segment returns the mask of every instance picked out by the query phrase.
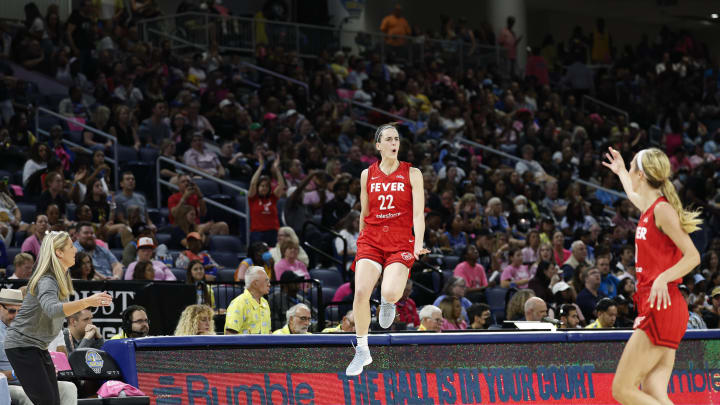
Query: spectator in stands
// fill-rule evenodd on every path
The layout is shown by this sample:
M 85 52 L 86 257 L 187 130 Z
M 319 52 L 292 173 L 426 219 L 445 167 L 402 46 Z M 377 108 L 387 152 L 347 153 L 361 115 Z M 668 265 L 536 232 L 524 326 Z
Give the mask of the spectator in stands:
M 298 259 L 299 249 L 299 245 L 290 239 L 287 239 L 280 244 L 282 259 L 274 264 L 274 279 L 280 279 L 285 272 L 290 271 L 300 276 L 310 278 L 310 275 L 305 264 Z
M 286 321 L 285 314 L 292 306 L 298 303 L 302 303 L 307 304 L 308 308 L 312 308 L 313 315 L 317 315 L 317 311 L 305 297 L 299 293 L 303 282 L 306 278 L 291 271 L 287 271 L 280 276 L 280 290 L 276 290 L 268 296 L 268 301 L 270 305 L 272 329 L 280 329 Z
M 260 151 L 257 155 L 259 165 L 251 180 L 248 195 L 248 203 L 250 206 L 250 242 L 261 241 L 273 246 L 277 240 L 277 234 L 279 226 L 279 219 L 277 209 L 277 200 L 285 195 L 285 185 L 284 178 L 280 170 L 280 161 L 276 158 L 272 165 L 271 172 L 273 173 L 278 184 L 274 190 L 271 189 L 271 182 L 269 177 L 260 175 L 265 168 L 266 158 Z
M 521 320 L 524 316 L 524 310 L 526 301 L 532 297 L 534 297 L 534 292 L 529 289 L 521 289 L 513 295 L 507 305 L 506 310 L 506 320 Z
M 225 169 L 216 153 L 205 148 L 204 139 L 202 135 L 196 135 L 198 134 L 192 136 L 191 148 L 186 151 L 183 156 L 183 160 L 185 164 L 194 168 L 200 170 L 213 176 L 222 178 L 225 177 Z
M 467 323 L 464 318 L 462 312 L 463 309 L 459 299 L 454 296 L 446 296 L 440 301 L 438 306 L 441 310 L 443 319 L 441 327 L 442 331 L 451 330 L 456 330 L 467 329 Z
M 186 274 L 186 283 L 195 286 L 197 298 L 196 303 L 199 304 L 208 305 L 214 308 L 215 306 L 215 299 L 213 290 L 210 285 L 205 283 L 205 269 L 201 261 L 193 260 L 188 263 Z M 224 309 L 220 310 L 224 312 Z
M 348 195 L 350 179 L 344 177 L 337 181 L 332 188 L 332 192 L 334 196 L 331 200 L 325 203 L 322 209 L 322 225 L 333 230 L 340 220 L 347 216 L 349 214 L 352 207 L 345 201 Z
M 176 278 L 170 269 L 161 261 L 157 260 L 153 260 L 156 246 L 152 238 L 146 237 L 138 239 L 137 254 L 137 260 L 128 265 L 124 277 L 125 280 L 133 280 L 135 267 L 140 262 L 150 262 L 154 270 L 154 280 L 172 281 L 176 281 Z
M 109 127 L 109 134 L 117 138 L 118 144 L 123 146 L 132 147 L 136 150 L 139 151 L 142 144 L 141 143 L 138 133 L 137 123 L 132 116 L 129 107 L 126 105 L 121 104 L 114 107 L 113 117 Z
M 110 108 L 100 105 L 95 108 L 89 120 L 85 124 L 89 127 L 93 128 L 106 134 L 109 130 L 111 114 Z M 81 129 L 83 136 L 83 145 L 95 151 L 109 151 L 113 146 L 113 141 L 92 131 L 85 129 Z
M 618 315 L 618 310 L 615 301 L 609 298 L 602 298 L 597 303 L 595 307 L 595 311 L 597 315 L 597 319 L 593 322 L 585 327 L 587 329 L 610 328 L 616 327 L 615 326 L 616 319 Z
M 567 207 L 568 203 L 563 199 L 559 197 L 558 186 L 558 181 L 550 181 L 546 183 L 545 190 L 546 197 L 542 200 L 541 204 L 544 208 L 553 213 L 556 218 L 562 218 L 565 214 Z
M 709 329 L 715 329 L 720 327 L 720 287 L 715 287 L 710 294 L 710 300 L 711 308 L 702 308 L 702 317 L 706 324 Z
M 69 270 L 72 279 L 85 280 L 103 280 L 106 278 L 95 271 L 91 257 L 91 256 L 84 252 L 77 251 L 75 258 L 75 263 Z
M 339 324 L 334 327 L 330 327 L 323 329 L 321 333 L 341 333 L 345 332 L 346 333 L 355 332 L 355 327 L 353 311 L 349 310 L 343 317 Z
M 284 327 L 273 332 L 273 334 L 279 335 L 298 334 L 309 334 L 308 330 L 313 319 L 309 307 L 303 303 L 298 303 L 287 310 L 286 315 L 287 322 Z
M 599 288 L 600 293 L 610 298 L 613 298 L 620 293 L 619 288 L 620 281 L 610 270 L 610 254 L 608 253 L 597 257 L 596 265 L 601 274 L 601 284 Z
M 461 310 L 463 318 L 467 321 L 466 309 L 472 305 L 472 302 L 465 298 L 466 287 L 466 283 L 464 279 L 456 276 L 451 276 L 447 281 L 442 291 L 442 294 L 437 297 L 432 304 L 439 307 L 439 304 L 446 296 L 457 297 L 461 304 Z
M 95 238 L 95 232 L 91 223 L 83 222 L 78 225 L 78 239 L 74 244 L 79 252 L 87 252 L 91 258 L 94 268 L 98 273 L 106 278 L 117 280 L 121 279 L 123 274 L 123 266 L 107 248 L 97 245 Z
M 36 206 L 37 213 L 45 213 L 49 205 L 53 204 L 57 205 L 63 218 L 66 216 L 66 205 L 70 200 L 64 188 L 64 183 L 63 175 L 58 172 L 51 172 L 46 176 L 45 181 L 48 190 L 43 191 Z
M 43 174 L 51 157 L 49 147 L 43 143 L 34 143 L 30 152 L 30 159 L 25 162 L 22 178 L 23 187 L 32 187 L 39 192 L 41 188 L 40 185 L 40 175 Z
M 420 324 L 420 320 L 418 316 L 416 303 L 410 296 L 413 290 L 413 283 L 412 279 L 408 278 L 403 294 L 396 304 L 396 309 L 398 316 L 397 321 L 405 324 L 409 328 L 417 328 Z
M 227 310 L 226 322 L 224 328 L 226 334 L 269 334 L 271 326 L 269 303 L 262 297 L 269 292 L 270 286 L 270 280 L 262 267 L 256 266 L 252 266 L 244 273 L 245 289 L 243 293 L 232 300 Z
M 604 297 L 599 290 L 601 282 L 601 273 L 597 268 L 591 267 L 586 270 L 585 282 L 584 283 L 585 288 L 578 293 L 577 299 L 577 303 L 586 319 L 594 319 L 593 312 L 598 301 Z
M 535 296 L 536 297 L 531 297 L 525 302 L 524 307 L 524 320 L 529 321 L 541 322 L 548 314 L 548 310 L 547 305 L 543 299 Z
M 298 260 L 303 263 L 307 266 L 309 265 L 309 258 L 307 254 L 303 248 L 299 244 L 299 239 L 297 235 L 291 227 L 285 226 L 279 228 L 278 232 L 277 243 L 274 247 L 269 250 L 272 256 L 273 261 L 276 263 L 280 261 L 282 257 L 280 250 L 280 244 L 284 241 L 289 239 L 293 241 L 298 244 L 299 251 L 298 256 Z
M 69 97 L 61 100 L 58 106 L 58 113 L 68 118 L 72 118 L 74 122 L 85 124 L 90 118 L 90 108 L 83 98 L 83 94 L 82 89 L 74 85 L 69 87 L 68 94 Z
M 477 261 L 479 254 L 475 244 L 468 244 L 465 249 L 462 256 L 464 260 L 457 264 L 453 271 L 453 275 L 463 279 L 466 284 L 466 295 L 475 298 L 470 301 L 477 301 L 477 299 L 488 285 L 487 277 L 485 269 L 481 264 L 477 263 Z
M 123 324 L 123 329 L 121 329 L 119 333 L 111 337 L 111 340 L 117 339 L 134 338 L 146 337 L 149 333 L 149 321 L 146 310 L 144 307 L 137 305 L 130 305 L 121 313 L 121 317 Z M 125 330 L 126 325 L 130 326 L 130 330 Z
M 533 265 L 538 262 L 541 261 L 538 256 L 541 244 L 540 239 L 539 232 L 535 229 L 530 229 L 527 234 L 527 238 L 525 243 L 525 247 L 522 248 L 523 263 L 530 266 L 531 272 L 533 272 Z M 551 252 L 550 246 L 547 246 L 547 250 Z
M 453 251 L 453 253 L 458 254 L 463 251 L 464 251 L 468 244 L 468 238 L 466 233 L 462 230 L 465 224 L 461 215 L 455 215 L 448 231 L 444 232 L 447 238 Z
M 49 228 L 48 220 L 45 215 L 39 214 L 41 215 L 37 215 L 36 219 L 33 225 L 33 234 L 25 239 L 22 244 L 21 251 L 31 253 L 36 259 L 38 256 L 41 244 L 44 237 Z
M 178 192 L 171 195 L 168 199 L 169 219 L 171 224 L 175 224 L 175 218 L 179 216 L 176 212 L 179 209 L 185 211 L 184 205 L 188 205 L 194 208 L 195 214 L 192 223 L 197 224 L 199 233 L 214 235 L 219 234 L 224 235 L 228 234 L 228 226 L 225 222 L 219 221 L 218 222 L 210 221 L 200 224 L 200 218 L 205 216 L 207 212 L 207 208 L 201 192 L 197 184 L 193 183 L 189 175 L 184 174 L 179 176 L 178 181 Z
M 8 279 L 20 279 L 25 280 L 29 279 L 32 274 L 33 270 L 34 260 L 33 256 L 27 253 L 19 253 L 14 257 L 13 261 L 14 271 L 12 275 Z
M 142 121 L 139 130 L 139 136 L 142 143 L 149 147 L 158 148 L 164 139 L 169 139 L 171 135 L 171 130 L 168 122 L 167 121 L 167 104 L 163 101 L 159 101 L 155 103 L 150 117 Z
M 127 212 L 129 207 L 138 207 L 140 210 L 140 221 L 150 228 L 156 228 L 147 214 L 147 203 L 145 198 L 142 194 L 135 192 L 136 182 L 134 174 L 129 171 L 127 171 L 122 174 L 122 179 L 120 184 L 122 189 L 122 193 L 116 193 L 114 197 L 118 222 L 126 222 L 128 217 Z
M 556 263 L 555 259 L 553 256 L 553 252 L 551 244 L 543 242 L 538 245 L 537 251 L 537 256 L 535 261 L 530 266 L 530 270 L 531 274 L 536 274 L 540 263 L 544 261 L 549 262 L 560 267 Z
M 513 30 L 513 27 L 515 23 L 515 16 L 507 16 L 506 25 L 501 31 L 498 38 L 498 45 L 502 46 L 505 50 L 505 56 L 507 59 L 507 71 L 512 79 L 517 75 L 517 66 L 516 62 L 517 54 L 517 46 L 523 39 L 524 35 L 517 36 Z
M 491 197 L 488 201 L 486 209 L 486 218 L 487 224 L 491 231 L 496 232 L 510 232 L 510 226 L 507 218 L 503 212 L 503 208 L 501 199 L 497 197 Z
M 688 305 L 689 314 L 689 318 L 687 328 L 688 330 L 693 329 L 708 329 L 706 324 L 702 317 L 702 306 L 695 304 Z
M 200 100 L 193 100 L 189 105 L 187 109 L 187 119 L 191 128 L 194 130 L 194 134 L 199 135 L 197 134 L 203 135 L 207 131 L 211 134 L 215 134 L 215 129 L 207 118 L 200 113 Z
M 259 266 L 264 268 L 269 278 L 272 280 L 275 274 L 274 269 L 274 260 L 270 252 L 266 243 L 261 241 L 258 241 L 251 244 L 248 250 L 248 257 L 241 261 L 234 275 L 234 281 L 240 281 L 244 279 L 245 272 L 252 266 Z
M 577 329 L 579 326 L 578 310 L 574 305 L 568 304 L 564 304 L 560 307 L 559 314 L 559 320 L 563 323 L 558 327 L 561 329 Z
M 520 288 L 527 288 L 529 282 L 533 276 L 530 272 L 528 266 L 522 263 L 523 258 L 521 249 L 511 248 L 508 253 L 510 263 L 504 267 L 500 278 L 501 282 L 500 284 L 502 288 L 508 288 L 513 284 Z
M 32 402 L 25 393 L 18 380 L 4 350 L 4 343 L 8 328 L 15 318 L 23 302 L 23 294 L 20 290 L 14 289 L 2 289 L 0 292 L 0 373 L 4 374 L 7 379 L 8 389 L 12 404 L 32 404 Z M 64 404 L 77 403 L 77 389 L 73 383 L 62 381 L 57 383 L 60 394 L 60 403 Z
M 467 311 L 469 317 L 471 321 L 467 329 L 487 329 L 493 323 L 492 318 L 491 309 L 487 304 L 481 303 L 476 303 L 471 306 Z
M 99 328 L 93 324 L 93 315 L 91 310 L 84 309 L 67 317 L 67 327 L 62 331 L 68 356 L 77 349 L 88 348 L 101 349 L 105 341 L 100 332 Z
M 341 237 L 336 237 L 334 241 L 335 251 L 341 258 L 344 252 L 348 259 L 348 267 L 352 261 L 357 251 L 357 239 L 359 235 L 359 219 L 360 215 L 359 211 L 352 210 L 344 218 L 339 221 L 336 227 Z M 346 245 L 342 242 L 344 238 Z
M 186 238 L 186 242 L 188 249 L 181 252 L 175 263 L 175 267 L 180 268 L 186 268 L 190 261 L 196 260 L 202 262 L 205 269 L 205 281 L 213 281 L 216 279 L 219 266 L 207 252 L 202 250 L 202 238 L 200 234 L 196 232 L 190 232 Z
M 402 36 L 410 36 L 412 31 L 408 22 L 403 15 L 403 10 L 401 4 L 396 4 L 391 14 L 387 15 L 381 22 L 380 29 L 386 36 L 385 39 L 386 44 L 392 48 L 405 46 L 407 39 Z
M 635 249 L 633 245 L 627 244 L 622 247 L 620 254 L 620 260 L 616 264 L 616 268 L 614 271 L 614 273 L 618 279 L 621 279 L 629 277 L 634 281 L 635 280 L 634 271 L 634 265 Z
M 175 224 L 170 228 L 171 238 L 167 245 L 171 249 L 181 249 L 187 246 L 186 241 L 187 235 L 194 232 L 199 234 L 204 245 L 206 241 L 205 235 L 199 232 L 199 228 L 196 222 L 196 210 L 191 206 L 186 204 L 182 204 L 174 207 L 174 214 Z
M 182 312 L 173 336 L 215 335 L 215 327 L 212 308 L 206 305 L 196 305 L 188 305 Z
M 560 276 L 558 274 L 558 267 L 554 262 L 542 261 L 538 265 L 533 277 L 528 284 L 528 288 L 532 289 L 536 296 L 542 299 L 546 302 L 554 302 L 554 297 L 552 291 L 552 287 L 561 280 Z
M 4 241 L 6 245 L 10 245 L 16 230 L 27 230 L 27 224 L 22 223 L 22 214 L 10 193 L 8 183 L 10 182 L 0 178 L 0 240 Z
M 572 279 L 575 272 L 579 267 L 587 267 L 591 265 L 586 259 L 587 257 L 587 249 L 584 243 L 579 240 L 575 240 L 571 246 L 571 254 L 569 258 L 567 258 L 561 267 L 563 277 L 566 281 Z
M 441 309 L 434 305 L 426 305 L 419 311 L 420 325 L 417 331 L 422 331 L 441 332 L 441 327 L 444 321 L 442 311 Z

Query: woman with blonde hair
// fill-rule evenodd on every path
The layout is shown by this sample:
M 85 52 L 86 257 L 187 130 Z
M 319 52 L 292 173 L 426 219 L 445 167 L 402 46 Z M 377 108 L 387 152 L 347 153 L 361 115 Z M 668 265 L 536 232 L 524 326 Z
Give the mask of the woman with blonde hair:
M 524 315 L 524 306 L 526 301 L 530 298 L 535 296 L 534 290 L 529 289 L 521 289 L 514 294 L 511 298 L 507 305 L 506 312 L 506 320 L 512 321 L 521 319 Z
M 676 350 L 686 330 L 689 317 L 688 308 L 678 287 L 684 277 L 700 264 L 700 256 L 689 235 L 698 229 L 703 220 L 698 218 L 700 212 L 685 209 L 671 181 L 671 164 L 666 154 L 657 148 L 643 149 L 635 155 L 628 171 L 620 153 L 610 147 L 603 164 L 619 177 L 628 198 L 642 213 L 635 231 L 637 291 L 634 297 L 638 314 L 634 324 L 634 331 L 625 347 L 613 380 L 612 396 L 622 404 L 671 404 L 667 391 L 668 383 L 673 372 Z
M 77 250 L 67 232 L 50 232 L 44 237 L 38 256 L 37 266 L 28 284 L 28 294 L 17 304 L 22 304 L 12 324 L 8 327 L 5 342 L 5 351 L 12 368 L 12 376 L 18 379 L 28 397 L 34 404 L 59 404 L 60 397 L 55 369 L 47 347 L 60 332 L 65 318 L 89 307 L 110 306 L 113 298 L 105 292 L 96 293 L 89 297 L 69 302 L 69 297 L 74 293 L 72 281 L 68 270 L 74 263 Z
M 213 311 L 210 306 L 197 304 L 188 306 L 184 309 L 179 320 L 173 336 L 213 335 L 215 335 L 215 328 L 213 316 Z

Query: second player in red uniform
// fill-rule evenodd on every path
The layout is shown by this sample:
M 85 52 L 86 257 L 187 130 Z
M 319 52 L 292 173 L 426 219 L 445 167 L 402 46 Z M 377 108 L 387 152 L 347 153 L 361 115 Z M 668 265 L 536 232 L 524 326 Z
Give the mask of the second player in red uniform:
M 382 159 L 361 173 L 361 213 L 355 265 L 355 292 L 353 304 L 357 341 L 356 354 L 346 370 L 347 376 L 359 375 L 365 366 L 372 362 L 367 341 L 370 321 L 370 297 L 381 274 L 383 275 L 381 286 L 381 303 L 378 318 L 381 327 L 388 328 L 395 318 L 395 303 L 402 297 L 411 266 L 419 256 L 430 252 L 423 248 L 424 218 L 424 197 L 423 178 L 421 172 L 406 162 L 398 161 L 397 156 L 400 144 L 399 133 L 393 125 L 383 125 L 377 129 L 375 136 L 376 147 Z
M 629 200 L 642 212 L 635 234 L 637 291 L 634 297 L 638 313 L 634 326 L 634 331 L 625 347 L 613 380 L 612 391 L 614 398 L 623 404 L 671 404 L 667 391 L 674 364 L 676 350 L 687 328 L 688 314 L 687 306 L 678 288 L 682 278 L 700 263 L 700 256 L 689 235 L 701 225 L 698 212 L 685 210 L 670 179 L 671 169 L 669 159 L 661 150 L 653 148 L 642 150 L 634 157 L 628 173 L 621 155 L 610 147 L 605 165 L 618 175 Z

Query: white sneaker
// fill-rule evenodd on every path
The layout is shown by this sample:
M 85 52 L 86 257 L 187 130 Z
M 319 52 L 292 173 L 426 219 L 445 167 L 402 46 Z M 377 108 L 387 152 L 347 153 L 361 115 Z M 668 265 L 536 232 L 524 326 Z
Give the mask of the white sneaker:
M 356 352 L 353 359 L 346 369 L 346 375 L 351 376 L 356 376 L 362 373 L 363 367 L 368 365 L 372 363 L 372 358 L 370 354 L 369 347 L 355 347 Z
M 386 302 L 383 299 L 381 302 L 380 309 L 378 317 L 378 322 L 381 327 L 386 329 L 391 326 L 395 319 L 396 309 L 395 304 Z

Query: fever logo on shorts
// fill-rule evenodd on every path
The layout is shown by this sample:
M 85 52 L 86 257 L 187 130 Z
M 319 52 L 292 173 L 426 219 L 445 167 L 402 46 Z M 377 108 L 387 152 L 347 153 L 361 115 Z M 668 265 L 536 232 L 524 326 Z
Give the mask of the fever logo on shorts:
M 406 261 L 407 261 L 411 260 L 413 256 L 412 255 L 410 252 L 402 252 L 401 255 L 402 259 Z

